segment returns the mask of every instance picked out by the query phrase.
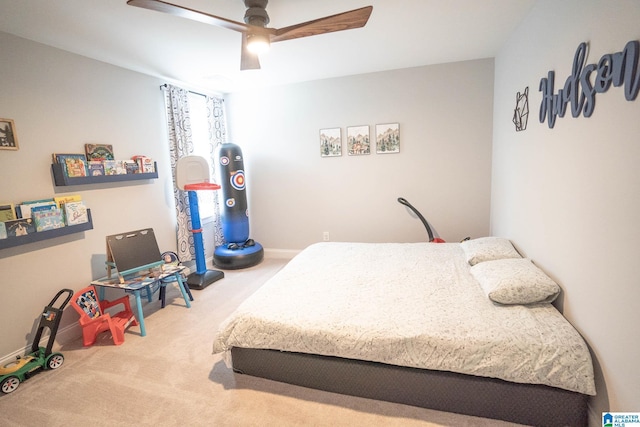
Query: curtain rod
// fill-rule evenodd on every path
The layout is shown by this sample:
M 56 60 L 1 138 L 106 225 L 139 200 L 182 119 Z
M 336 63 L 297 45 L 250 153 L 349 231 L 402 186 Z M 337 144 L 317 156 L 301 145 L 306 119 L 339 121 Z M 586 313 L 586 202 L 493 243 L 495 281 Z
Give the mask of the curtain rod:
M 190 90 L 186 90 L 190 93 L 201 96 L 214 96 L 212 95 L 208 95 L 198 92 Z M 160 85 L 160 89 L 163 90 L 167 90 L 168 88 L 168 84 L 165 83 L 165 84 Z

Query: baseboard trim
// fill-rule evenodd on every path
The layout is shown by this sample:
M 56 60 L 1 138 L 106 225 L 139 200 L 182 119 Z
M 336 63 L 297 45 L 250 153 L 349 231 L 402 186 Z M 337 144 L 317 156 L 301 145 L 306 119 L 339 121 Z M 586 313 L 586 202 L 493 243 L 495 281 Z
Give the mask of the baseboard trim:
M 67 326 L 58 330 L 52 350 L 55 351 L 60 351 L 62 346 L 80 338 L 82 334 L 79 324 L 75 322 Z M 31 352 L 32 345 L 31 344 L 21 349 L 19 349 L 10 354 L 2 356 L 0 360 L 0 366 L 4 366 L 6 364 L 14 361 L 18 356 L 22 357 Z M 41 347 L 46 347 L 49 337 L 47 333 L 41 339 L 39 345 Z
M 53 347 L 53 351 L 59 351 L 62 346 L 82 337 L 82 332 L 79 323 L 75 322 L 58 330 Z M 291 259 L 301 251 L 299 250 L 273 249 L 265 249 L 265 258 L 280 259 Z M 31 344 L 9 354 L 0 356 L 0 367 L 15 360 L 18 356 L 22 357 L 31 352 Z M 50 335 L 46 334 L 41 338 L 39 346 L 46 347 Z M 209 266 L 213 263 L 213 257 L 205 259 Z M 188 270 L 185 274 L 189 274 Z
M 282 259 L 291 259 L 299 253 L 300 253 L 300 250 L 278 249 L 269 249 L 265 248 L 265 258 Z

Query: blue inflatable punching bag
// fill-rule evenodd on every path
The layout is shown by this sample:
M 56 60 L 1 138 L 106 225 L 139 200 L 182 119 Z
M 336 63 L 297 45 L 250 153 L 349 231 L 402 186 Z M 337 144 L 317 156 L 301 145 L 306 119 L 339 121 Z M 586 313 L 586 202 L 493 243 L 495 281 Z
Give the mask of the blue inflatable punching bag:
M 244 166 L 242 152 L 239 146 L 231 143 L 224 143 L 219 146 L 217 153 L 220 175 L 219 183 L 221 187 L 222 200 L 221 207 L 221 222 L 223 234 L 226 244 L 216 247 L 214 254 L 214 262 L 219 268 L 238 269 L 254 266 L 263 260 L 264 251 L 261 245 L 249 238 L 249 221 Z

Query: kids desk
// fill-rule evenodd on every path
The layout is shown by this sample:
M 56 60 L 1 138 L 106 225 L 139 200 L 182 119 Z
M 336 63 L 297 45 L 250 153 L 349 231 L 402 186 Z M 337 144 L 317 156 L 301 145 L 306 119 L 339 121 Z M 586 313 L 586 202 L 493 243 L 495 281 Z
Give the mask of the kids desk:
M 177 283 L 186 304 L 187 309 L 191 307 L 189 298 L 185 289 L 182 272 L 186 267 L 167 264 L 157 268 L 144 271 L 139 271 L 130 276 L 122 276 L 117 274 L 114 276 L 101 278 L 90 283 L 98 287 L 100 300 L 104 298 L 104 289 L 108 287 L 122 289 L 126 292 L 134 295 L 140 328 L 141 336 L 146 336 L 146 330 L 142 306 L 141 297 L 142 292 L 146 292 L 147 300 L 151 303 L 153 291 L 165 286 L 174 279 Z
M 99 297 L 103 300 L 105 287 L 120 288 L 135 296 L 141 335 L 145 337 L 146 331 L 140 293 L 146 292 L 147 300 L 151 303 L 153 291 L 165 286 L 170 282 L 176 281 L 188 308 L 190 308 L 190 302 L 181 273 L 186 267 L 168 264 L 163 260 L 152 227 L 108 236 L 106 238 L 107 259 L 106 263 L 108 275 L 90 283 L 99 287 Z

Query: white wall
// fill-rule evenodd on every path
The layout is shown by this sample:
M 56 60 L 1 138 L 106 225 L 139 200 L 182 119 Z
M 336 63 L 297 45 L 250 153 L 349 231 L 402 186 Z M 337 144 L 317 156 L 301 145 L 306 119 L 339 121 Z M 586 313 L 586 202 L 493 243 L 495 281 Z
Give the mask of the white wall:
M 421 210 L 446 240 L 454 241 L 468 235 L 475 237 L 489 234 L 489 206 L 491 210 L 491 234 L 507 237 L 563 286 L 563 312 L 588 341 L 600 371 L 593 410 L 638 411 L 640 345 L 634 338 L 640 315 L 634 304 L 640 297 L 634 266 L 638 256 L 640 175 L 636 163 L 640 153 L 640 100 L 625 102 L 622 87 L 598 95 L 592 118 L 559 118 L 554 130 L 536 121 L 540 101 L 539 80 L 554 69 L 558 88 L 570 73 L 575 50 L 582 40 L 590 43 L 589 63 L 595 63 L 603 54 L 620 51 L 628 40 L 640 40 L 640 3 L 634 0 L 540 0 L 495 60 L 495 93 L 492 60 L 471 61 L 326 80 L 228 95 L 231 140 L 244 149 L 253 237 L 269 249 L 300 249 L 320 239 L 323 231 L 330 231 L 331 240 L 384 241 L 421 241 L 426 236 L 421 224 L 395 201 L 403 195 Z M 105 235 L 145 227 L 154 227 L 162 250 L 175 248 L 174 216 L 162 97 L 159 80 L 0 33 L 1 117 L 15 119 L 20 151 L 0 151 L 1 203 L 80 193 L 92 210 L 95 229 L 80 234 L 0 251 L 0 269 L 3 273 L 0 307 L 0 356 L 30 344 L 40 311 L 60 288 L 78 289 L 102 271 Z M 160 179 L 149 182 L 58 188 L 53 185 L 49 166 L 52 152 L 81 152 L 86 142 L 112 143 L 118 157 L 146 154 L 158 161 Z M 400 122 L 401 154 L 320 158 L 318 143 L 318 130 L 346 126 Z M 515 132 L 511 119 L 517 92 L 529 86 L 531 115 L 527 131 Z M 76 322 L 73 313 L 66 315 L 62 325 Z
M 40 313 L 61 288 L 81 289 L 94 278 L 104 275 L 105 235 L 144 228 L 153 227 L 162 250 L 175 250 L 175 210 L 173 201 L 162 93 L 159 87 L 162 82 L 156 79 L 31 42 L 0 32 L 0 80 L 3 86 L 0 101 L 0 117 L 15 120 L 20 149 L 16 151 L 0 150 L 0 203 L 48 198 L 65 194 L 81 194 L 92 213 L 94 230 L 8 249 L 0 250 L 0 270 L 3 274 L 0 289 L 0 355 L 7 355 L 31 344 Z M 85 142 L 112 143 L 116 157 L 129 158 L 134 155 L 147 155 L 158 161 L 159 175 L 158 180 L 66 187 L 56 187 L 51 176 L 51 153 L 83 152 Z M 77 321 L 77 315 L 69 308 L 63 317 L 62 328 Z
M 242 148 L 245 159 L 250 210 L 251 236 L 269 249 L 301 249 L 322 239 L 322 232 L 328 231 L 332 241 L 396 242 L 426 241 L 427 235 L 422 223 L 395 200 L 402 195 L 418 208 L 446 241 L 457 241 L 468 235 L 478 237 L 488 234 L 492 124 L 493 59 L 486 59 L 323 80 L 231 94 L 226 97 L 230 139 Z M 371 125 L 372 140 L 376 123 L 400 123 L 400 154 L 372 154 L 364 156 L 349 156 L 346 152 L 346 126 Z M 320 158 L 319 129 L 342 127 L 343 153 L 342 157 Z
M 589 118 L 573 118 L 569 110 L 564 118 L 558 118 L 553 130 L 538 121 L 538 111 L 542 97 L 538 89 L 540 80 L 552 69 L 556 72 L 556 93 L 570 75 L 575 51 L 582 41 L 590 44 L 587 64 L 597 63 L 602 55 L 621 51 L 629 40 L 640 40 L 640 2 L 633 0 L 600 1 L 592 0 L 540 0 L 503 49 L 495 60 L 494 130 L 491 217 L 491 233 L 512 239 L 517 247 L 558 281 L 564 289 L 564 314 L 585 337 L 602 371 L 598 376 L 598 396 L 591 411 L 599 418 L 602 411 L 637 411 L 640 403 L 640 343 L 637 332 L 640 319 L 637 265 L 639 257 L 640 219 L 640 169 L 637 164 L 640 157 L 640 99 L 626 102 L 623 87 L 612 87 L 605 93 L 597 94 L 594 114 Z M 530 90 L 530 116 L 527 131 L 516 132 L 511 121 L 517 93 L 527 86 Z

